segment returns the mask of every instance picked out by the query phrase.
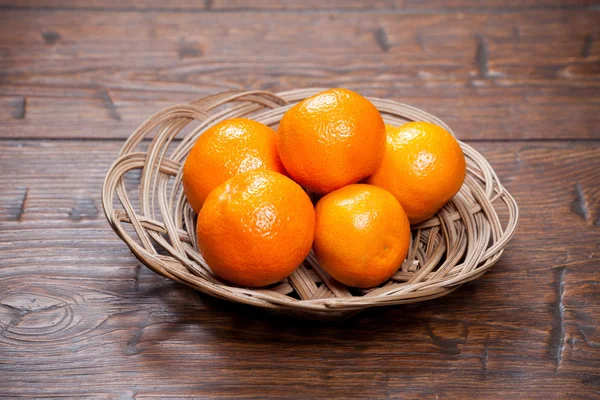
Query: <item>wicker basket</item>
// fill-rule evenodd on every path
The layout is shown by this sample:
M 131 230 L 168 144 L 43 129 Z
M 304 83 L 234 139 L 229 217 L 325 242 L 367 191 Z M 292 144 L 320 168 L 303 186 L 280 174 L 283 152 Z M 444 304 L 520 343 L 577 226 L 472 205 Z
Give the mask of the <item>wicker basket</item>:
M 214 276 L 197 251 L 195 236 L 195 216 L 184 197 L 181 182 L 182 163 L 198 137 L 209 126 L 224 119 L 245 116 L 274 127 L 291 105 L 324 89 L 305 89 L 273 94 L 265 91 L 227 92 L 206 97 L 190 104 L 170 107 L 158 112 L 138 128 L 127 141 L 106 176 L 102 194 L 103 208 L 110 224 L 139 260 L 156 273 L 216 297 L 310 319 L 338 319 L 347 317 L 369 307 L 419 302 L 448 294 L 464 283 L 479 277 L 499 260 L 504 248 L 514 233 L 518 219 L 518 208 L 514 199 L 501 185 L 495 173 L 483 156 L 466 144 L 461 143 L 467 162 L 468 171 L 465 182 L 459 193 L 435 216 L 414 227 L 408 258 L 391 280 L 374 289 L 362 290 L 346 287 L 329 277 L 320 267 L 312 254 L 285 280 L 268 288 L 254 289 L 234 286 Z M 413 120 L 430 121 L 451 130 L 439 119 L 416 108 L 387 100 L 371 98 L 387 123 L 398 125 Z M 139 170 L 139 181 L 129 178 L 132 170 Z

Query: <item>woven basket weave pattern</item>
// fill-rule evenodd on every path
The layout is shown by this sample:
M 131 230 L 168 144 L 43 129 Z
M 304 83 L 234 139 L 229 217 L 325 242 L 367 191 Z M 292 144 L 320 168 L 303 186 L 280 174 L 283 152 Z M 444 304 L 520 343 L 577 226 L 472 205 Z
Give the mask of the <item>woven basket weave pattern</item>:
M 141 262 L 157 273 L 216 297 L 261 307 L 301 317 L 323 319 L 334 319 L 346 317 L 368 307 L 417 302 L 446 295 L 464 283 L 477 278 L 497 262 L 516 228 L 519 208 L 511 195 L 502 187 L 495 173 L 485 158 L 465 143 L 460 143 L 467 161 L 467 176 L 459 193 L 431 219 L 413 227 L 411 244 L 407 258 L 393 278 L 378 288 L 362 290 L 348 288 L 329 277 L 319 266 L 312 253 L 298 269 L 284 281 L 267 288 L 253 289 L 237 287 L 221 280 L 215 276 L 197 251 L 195 233 L 195 216 L 185 199 L 181 183 L 181 174 L 183 162 L 199 135 L 208 127 L 222 120 L 237 117 L 247 117 L 274 127 L 292 104 L 325 89 L 304 89 L 274 94 L 262 91 L 228 92 L 206 97 L 190 104 L 169 107 L 154 115 L 138 128 L 127 141 L 105 179 L 102 195 L 104 211 L 111 226 Z M 437 118 L 416 108 L 387 100 L 370 98 L 389 124 L 399 125 L 412 120 L 428 121 L 453 131 Z M 138 202 L 132 199 L 130 187 L 126 187 L 125 174 L 136 169 L 141 171 Z M 498 213 L 501 208 L 506 216 L 502 224 Z

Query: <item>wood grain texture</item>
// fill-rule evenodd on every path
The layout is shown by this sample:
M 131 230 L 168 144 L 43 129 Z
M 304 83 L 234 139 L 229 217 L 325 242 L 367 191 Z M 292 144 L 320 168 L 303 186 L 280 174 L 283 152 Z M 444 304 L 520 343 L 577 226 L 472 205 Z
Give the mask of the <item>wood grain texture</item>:
M 390 98 L 418 106 L 446 120 L 467 139 L 503 138 L 516 139 L 600 139 L 598 107 L 600 102 L 600 47 L 596 45 L 600 34 L 599 11 L 539 9 L 520 12 L 419 13 L 415 15 L 350 10 L 344 13 L 214 12 L 209 13 L 85 11 L 11 10 L 0 13 L 0 116 L 0 138 L 75 138 L 80 137 L 125 138 L 148 116 L 166 106 L 219 91 L 233 89 L 259 89 L 278 90 L 314 86 L 343 86 L 374 96 Z
M 189 12 L 206 10 L 208 1 L 204 0 L 179 0 L 166 2 L 159 0 L 0 0 L 0 6 L 7 8 L 12 8 L 57 9 L 84 9 L 100 11 L 105 10 L 128 10 L 133 11 L 156 10 L 182 11 Z
M 107 225 L 101 212 L 99 195 L 103 175 L 120 148 L 121 141 L 34 141 L 0 140 L 0 184 L 4 189 L 0 195 L 0 352 L 1 392 L 7 396 L 92 396 L 101 398 L 240 397 L 308 398 L 459 397 L 469 393 L 471 397 L 590 398 L 600 394 L 600 304 L 596 273 L 600 258 L 600 142 L 488 142 L 472 144 L 487 157 L 521 207 L 520 228 L 499 262 L 489 273 L 444 298 L 416 305 L 368 311 L 352 319 L 336 324 L 300 322 L 208 298 L 154 274 L 138 263 Z
M 0 0 L 0 339 L 0 398 L 95 398 L 118 399 L 169 398 L 557 398 L 584 399 L 600 397 L 600 298 L 598 270 L 600 263 L 600 12 L 597 2 L 589 0 L 498 1 L 463 0 L 422 2 L 414 0 L 339 1 L 157 0 Z M 370 310 L 342 323 L 322 324 L 293 320 L 207 297 L 155 274 L 140 264 L 104 221 L 99 192 L 105 174 L 127 136 L 152 113 L 170 105 L 228 89 L 266 89 L 275 91 L 310 86 L 345 86 L 368 95 L 390 98 L 414 105 L 441 117 L 488 159 L 521 208 L 520 226 L 498 264 L 481 278 L 438 300 L 408 306 Z M 133 194 L 140 175 L 127 176 Z
M 179 0 L 166 2 L 157 0 L 16 0 L 0 0 L 0 6 L 15 8 L 72 9 L 104 10 L 111 9 L 119 9 L 135 11 L 180 11 L 184 12 L 197 11 L 220 11 L 224 10 L 263 11 L 269 10 L 276 11 L 288 11 L 325 10 L 339 12 L 346 10 L 375 10 L 396 11 L 421 11 L 425 10 L 437 13 L 475 9 L 485 9 L 494 11 L 503 10 L 519 10 L 535 8 L 553 8 L 566 9 L 574 7 L 581 8 L 591 7 L 597 4 L 592 0 L 528 0 L 524 1 L 514 0 L 510 1 L 494 0 L 456 0 L 449 2 L 440 0 L 424 2 L 416 0 L 310 0 L 306 1 L 288 0 L 279 1 L 261 0 Z
M 179 0 L 166 2 L 158 0 L 13 0 L 0 0 L 0 5 L 9 8 L 64 9 L 81 9 L 102 11 L 109 9 L 136 11 L 179 11 L 183 12 L 202 11 L 291 11 L 295 12 L 311 10 L 324 10 L 338 13 L 347 10 L 395 11 L 400 12 L 428 11 L 436 13 L 469 10 L 514 11 L 541 8 L 563 9 L 576 8 L 590 8 L 598 4 L 592 0 L 529 0 L 525 1 L 479 0 L 456 0 L 449 2 L 440 0 L 423 2 L 416 0 L 310 0 L 306 1 L 288 0 L 279 1 L 261 0 Z
M 378 0 L 374 1 L 362 0 L 354 0 L 350 1 L 342 0 L 313 0 L 305 1 L 287 0 L 274 2 L 267 0 L 213 0 L 211 6 L 212 10 L 224 9 L 229 10 L 241 9 L 246 10 L 289 10 L 328 9 L 337 11 L 341 9 L 374 9 L 387 8 L 398 11 L 422 11 L 429 10 L 434 13 L 440 13 L 476 9 L 488 9 L 496 12 L 506 10 L 519 10 L 531 8 L 548 8 L 588 7 L 596 5 L 595 1 L 587 0 L 528 0 L 524 1 L 480 0 L 427 1 L 411 0 Z

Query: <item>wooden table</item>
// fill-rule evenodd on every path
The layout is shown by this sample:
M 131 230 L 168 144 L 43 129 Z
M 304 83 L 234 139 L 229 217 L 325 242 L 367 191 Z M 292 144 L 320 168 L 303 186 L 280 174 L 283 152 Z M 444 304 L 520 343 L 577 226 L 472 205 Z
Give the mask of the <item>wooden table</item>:
M 393 398 L 590 398 L 600 396 L 600 9 L 598 2 L 581 0 L 476 1 L 356 0 L 265 1 L 123 0 L 0 0 L 0 397 L 176 398 L 180 397 Z M 465 140 L 486 156 L 521 207 L 520 228 L 499 262 L 488 274 L 445 297 L 420 304 L 371 310 L 340 323 L 301 322 L 213 299 L 159 276 L 140 264 L 107 225 L 99 202 L 103 177 L 126 137 L 149 115 L 167 106 L 228 89 L 266 89 L 275 91 L 310 86 L 338 86 L 415 105 L 441 117 Z

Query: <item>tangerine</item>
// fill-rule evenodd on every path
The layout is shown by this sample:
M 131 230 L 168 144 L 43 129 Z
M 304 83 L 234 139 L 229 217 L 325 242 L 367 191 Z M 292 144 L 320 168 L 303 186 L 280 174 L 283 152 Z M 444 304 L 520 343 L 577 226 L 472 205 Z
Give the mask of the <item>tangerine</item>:
M 360 180 L 372 174 L 380 164 L 385 147 L 385 128 L 383 120 L 377 108 L 367 99 L 359 94 L 349 90 L 337 88 L 319 93 L 300 102 L 287 111 L 282 118 L 278 130 L 279 137 L 278 148 L 282 163 L 292 178 L 301 185 L 315 193 L 324 194 Z
M 409 221 L 400 204 L 394 196 L 382 188 L 365 184 L 353 184 L 329 193 L 319 200 L 315 209 L 316 216 L 315 235 L 313 248 L 317 259 L 325 271 L 338 281 L 348 286 L 364 288 L 376 286 L 389 279 L 396 272 L 407 255 L 411 236 Z
M 258 122 L 245 118 L 234 118 L 217 123 L 202 134 L 194 145 L 185 162 L 183 169 L 182 183 L 188 202 L 197 214 L 210 192 L 229 178 L 240 173 L 261 168 L 268 169 L 285 174 L 285 170 L 279 158 L 277 150 L 277 133 L 271 128 Z
M 460 145 L 453 135 L 440 126 L 427 122 L 411 122 L 398 127 L 386 125 L 387 136 L 384 157 L 378 169 L 368 178 L 367 182 L 385 189 L 392 193 L 399 201 L 412 224 L 418 223 L 430 218 L 452 198 L 460 190 L 466 175 L 466 165 L 465 158 Z
M 287 276 L 299 266 L 309 253 L 313 242 L 315 218 L 314 209 L 309 197 L 300 186 L 284 175 L 268 170 L 253 170 L 235 176 L 226 181 L 211 192 L 200 211 L 197 222 L 197 237 L 199 249 L 208 265 L 215 274 L 231 282 L 244 286 L 256 287 L 268 285 L 279 281 Z

